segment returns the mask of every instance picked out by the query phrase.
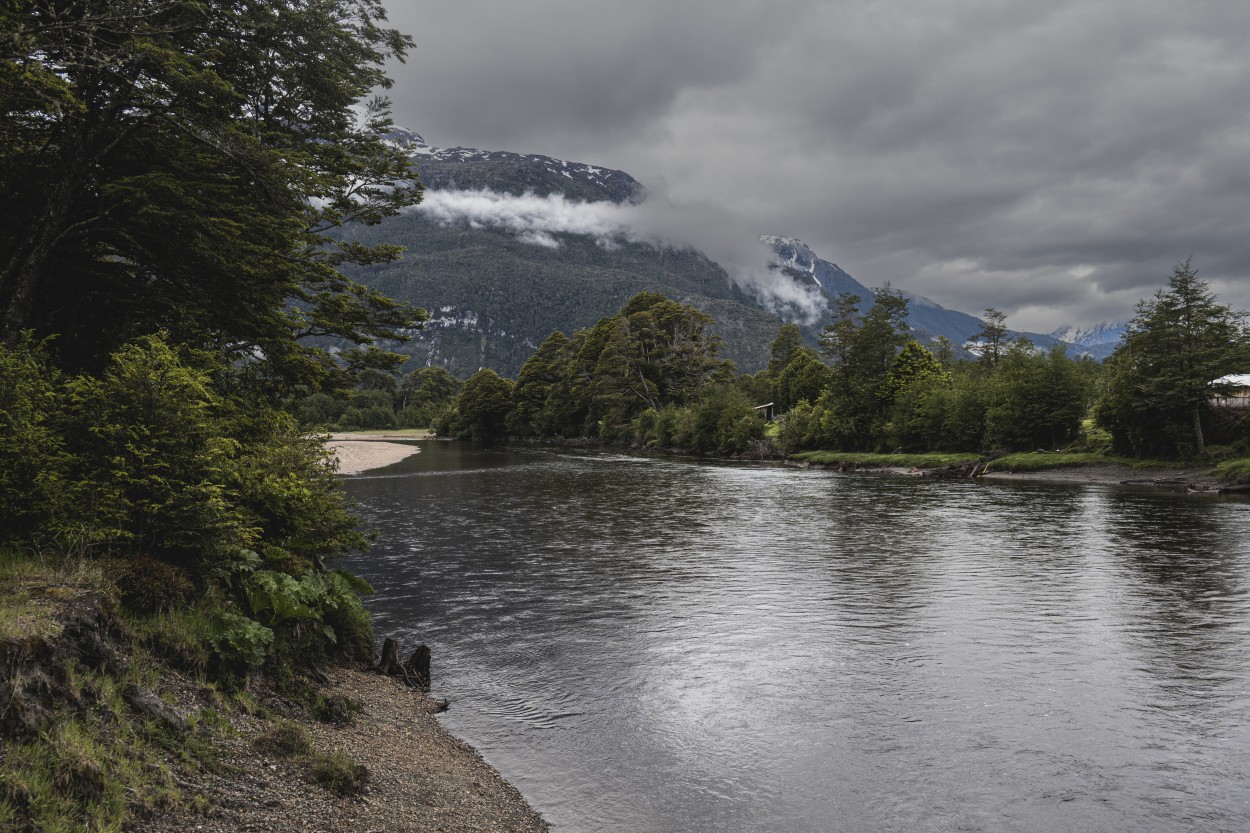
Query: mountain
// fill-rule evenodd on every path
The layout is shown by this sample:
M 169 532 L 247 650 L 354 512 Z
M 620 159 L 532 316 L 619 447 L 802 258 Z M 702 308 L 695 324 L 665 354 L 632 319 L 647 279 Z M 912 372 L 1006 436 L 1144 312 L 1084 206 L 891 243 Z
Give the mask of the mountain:
M 537 155 L 459 147 L 435 148 L 410 129 L 394 128 L 385 138 L 407 152 L 426 191 L 426 201 L 374 226 L 353 229 L 353 236 L 366 243 L 394 242 L 407 248 L 402 260 L 353 269 L 353 276 L 390 296 L 430 310 L 433 319 L 407 343 L 384 345 L 413 357 L 415 366 L 438 363 L 463 378 L 484 366 L 513 377 L 543 339 L 556 330 L 571 333 L 617 311 L 638 291 L 655 291 L 712 315 L 725 352 L 743 372 L 755 372 L 767 365 L 770 345 L 783 321 L 760 293 L 746 290 L 702 252 L 643 240 L 612 224 L 646 199 L 645 187 L 624 171 Z M 819 306 L 846 291 L 860 296 L 864 311 L 871 305 L 871 289 L 794 237 L 761 237 L 773 251 L 772 281 L 796 281 Z M 927 298 L 903 291 L 910 303 L 908 323 L 922 343 L 943 335 L 959 348 L 982 328 L 977 317 L 943 307 Z M 827 319 L 827 312 L 804 325 L 805 336 L 813 345 Z M 1060 340 L 1054 335 L 1022 333 L 1044 349 Z
M 607 201 L 615 203 L 637 203 L 645 199 L 645 190 L 639 182 L 625 172 L 587 164 L 564 161 L 540 155 L 457 147 L 441 149 L 429 146 L 419 134 L 403 128 L 395 128 L 385 135 L 388 142 L 407 151 L 425 188 L 432 190 L 486 190 L 518 196 L 531 193 L 543 196 L 558 192 L 571 200 L 584 202 Z
M 1076 353 L 1090 356 L 1099 361 L 1108 357 L 1120 343 L 1127 329 L 1127 322 L 1103 322 L 1088 328 L 1080 328 L 1072 326 L 1061 327 L 1049 334 L 1053 337 L 1071 345 Z
M 354 269 L 353 276 L 391 296 L 430 310 L 433 319 L 406 344 L 384 346 L 413 356 L 417 366 L 436 363 L 463 377 L 484 366 L 513 377 L 538 344 L 555 329 L 570 333 L 618 311 L 632 295 L 653 290 L 707 312 L 717 320 L 716 331 L 726 343 L 724 354 L 749 373 L 767 365 L 769 347 L 782 322 L 731 281 L 724 269 L 699 252 L 555 230 L 529 237 L 505 226 L 467 218 L 450 220 L 416 206 L 375 226 L 352 229 L 353 236 L 367 243 L 394 242 L 407 248 L 401 261 Z M 625 172 L 543 156 L 462 148 L 441 149 L 430 147 L 418 133 L 395 129 L 387 139 L 408 150 L 431 205 L 439 194 L 485 191 L 513 196 L 562 197 L 573 211 L 580 204 L 630 205 L 644 198 L 643 186 Z
M 813 283 L 831 299 L 842 293 L 849 293 L 860 297 L 860 309 L 865 313 L 872 303 L 872 291 L 835 264 L 822 259 L 806 245 L 793 237 L 767 236 L 761 239 L 772 247 L 778 258 L 777 267 L 783 272 L 801 283 Z M 918 340 L 925 344 L 943 335 L 958 348 L 967 344 L 983 327 L 981 319 L 963 312 L 948 309 L 925 297 L 900 289 L 901 294 L 909 301 L 907 323 Z M 1061 340 L 1055 336 L 1022 331 L 1008 331 L 1011 340 L 1023 335 L 1041 349 L 1048 349 Z

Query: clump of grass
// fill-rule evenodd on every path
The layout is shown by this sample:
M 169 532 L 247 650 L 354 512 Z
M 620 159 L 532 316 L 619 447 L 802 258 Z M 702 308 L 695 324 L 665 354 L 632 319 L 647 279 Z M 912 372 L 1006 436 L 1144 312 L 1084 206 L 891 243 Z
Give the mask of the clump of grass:
M 214 600 L 205 597 L 195 606 L 150 613 L 123 612 L 123 618 L 132 635 L 156 654 L 195 674 L 202 675 L 206 673 L 212 659 L 212 641 L 214 636 L 213 617 L 219 607 Z
M 367 785 L 369 774 L 365 767 L 352 761 L 344 752 L 336 751 L 329 753 L 318 753 L 311 758 L 309 771 L 313 781 L 339 796 L 348 796 L 360 794 Z
M 1239 458 L 1221 461 L 1214 469 L 1215 476 L 1222 481 L 1230 483 L 1250 482 L 1250 458 Z
M 66 600 L 88 592 L 111 590 L 112 584 L 101 564 L 84 558 L 52 558 L 38 557 L 14 547 L 0 548 L 0 582 L 7 590 L 0 598 L 0 640 L 53 639 L 60 635 L 62 625 L 56 615 Z
M 313 751 L 313 741 L 307 729 L 297 724 L 287 721 L 280 721 L 257 737 L 254 742 L 258 749 L 285 757 L 310 755 Z
M 362 707 L 359 703 L 345 696 L 337 695 L 328 698 L 322 695 L 318 695 L 312 707 L 312 714 L 320 722 L 338 725 L 348 725 L 353 722 L 355 714 L 361 711 Z

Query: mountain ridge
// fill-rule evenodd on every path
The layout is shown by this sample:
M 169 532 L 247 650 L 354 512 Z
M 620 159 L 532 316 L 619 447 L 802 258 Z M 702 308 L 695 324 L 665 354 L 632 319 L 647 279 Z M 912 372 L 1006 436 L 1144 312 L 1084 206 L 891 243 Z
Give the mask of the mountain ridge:
M 418 205 L 376 226 L 354 230 L 363 242 L 396 242 L 408 250 L 400 261 L 355 269 L 352 276 L 395 298 L 429 309 L 433 319 L 406 344 L 385 344 L 422 364 L 440 364 L 462 376 L 487 366 L 511 377 L 551 331 L 573 332 L 617 311 L 637 291 L 656 291 L 713 315 L 727 355 L 744 372 L 755 372 L 767 365 L 769 347 L 785 316 L 784 304 L 769 305 L 764 296 L 735 282 L 722 266 L 694 248 L 557 230 L 526 236 L 475 217 L 433 219 Z M 562 210 L 577 210 L 578 204 L 635 207 L 646 201 L 646 188 L 625 171 L 541 155 L 460 147 L 434 148 L 416 131 L 395 127 L 385 134 L 386 141 L 406 151 L 426 192 L 490 192 L 515 198 L 563 196 Z M 846 291 L 859 296 L 864 312 L 871 305 L 873 290 L 793 236 L 767 235 L 760 238 L 776 257 L 768 268 L 777 281 L 792 280 L 830 308 L 830 301 Z M 921 295 L 900 289 L 909 302 L 908 325 L 922 343 L 945 335 L 960 352 L 984 325 L 978 317 L 946 308 Z M 1043 350 L 1063 341 L 1055 334 L 1010 331 L 1011 338 L 1023 335 Z M 806 340 L 814 345 L 828 313 L 802 326 Z M 1075 345 L 1073 352 L 1102 351 L 1100 346 Z

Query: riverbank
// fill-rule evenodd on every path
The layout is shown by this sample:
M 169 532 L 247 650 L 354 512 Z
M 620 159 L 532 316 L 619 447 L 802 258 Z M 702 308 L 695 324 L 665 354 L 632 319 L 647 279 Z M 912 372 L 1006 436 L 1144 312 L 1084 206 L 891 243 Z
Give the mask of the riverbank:
M 434 434 L 424 429 L 406 429 L 402 430 L 363 432 L 342 432 L 330 434 L 326 444 L 338 461 L 338 474 L 353 475 L 399 462 L 421 452 L 419 447 L 401 443 L 394 440 L 422 440 L 434 438 Z
M 205 636 L 193 613 L 175 617 L 138 616 L 120 611 L 108 565 L 92 560 L 51 561 L 12 551 L 0 551 L 0 576 L 6 591 L 0 605 L 0 804 L 0 830 L 27 833 L 39 831 L 101 829 L 148 833 L 195 831 L 202 833 L 481 833 L 541 833 L 549 827 L 511 786 L 470 747 L 443 729 L 434 716 L 443 705 L 398 680 L 364 668 L 325 667 L 306 676 L 279 681 L 277 671 L 242 680 L 215 673 L 208 648 L 188 642 Z
M 275 720 L 270 709 L 282 709 L 282 703 L 266 704 L 269 717 L 239 712 L 230 716 L 232 731 L 218 742 L 216 767 L 180 775 L 180 787 L 199 804 L 131 826 L 133 833 L 167 833 L 172 830 L 193 830 L 199 833 L 270 833 L 466 833 L 542 833 L 550 828 L 513 788 L 476 751 L 447 732 L 435 719 L 436 704 L 428 697 L 394 679 L 359 670 L 336 668 L 328 670 L 318 692 L 327 702 L 347 704 L 348 722 L 328 723 L 297 715 Z M 363 782 L 357 795 L 339 795 L 316 782 L 304 757 L 283 752 L 273 740 L 275 724 L 305 730 L 313 746 L 363 768 Z M 192 711 L 198 704 L 194 693 L 175 683 L 165 689 Z
M 1095 454 L 1035 453 L 1020 453 L 989 459 L 967 454 L 896 455 L 830 452 L 804 452 L 791 457 L 787 462 L 792 465 L 860 472 L 877 472 L 895 475 L 949 479 L 974 478 L 991 481 L 1024 481 L 1078 484 L 1114 485 L 1184 491 L 1217 493 L 1232 488 L 1239 480 L 1240 468 L 1236 465 L 1200 466 L 1153 461 L 1110 459 Z

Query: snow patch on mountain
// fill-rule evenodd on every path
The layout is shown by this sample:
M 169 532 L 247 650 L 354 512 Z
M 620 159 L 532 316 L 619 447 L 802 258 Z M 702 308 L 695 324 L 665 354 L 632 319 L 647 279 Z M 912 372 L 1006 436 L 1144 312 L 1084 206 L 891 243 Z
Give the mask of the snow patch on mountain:
M 1059 340 L 1082 347 L 1091 347 L 1101 345 L 1116 344 L 1122 339 L 1126 331 L 1127 326 L 1126 322 L 1101 322 L 1095 325 L 1087 327 L 1065 326 L 1052 331 L 1050 335 Z

